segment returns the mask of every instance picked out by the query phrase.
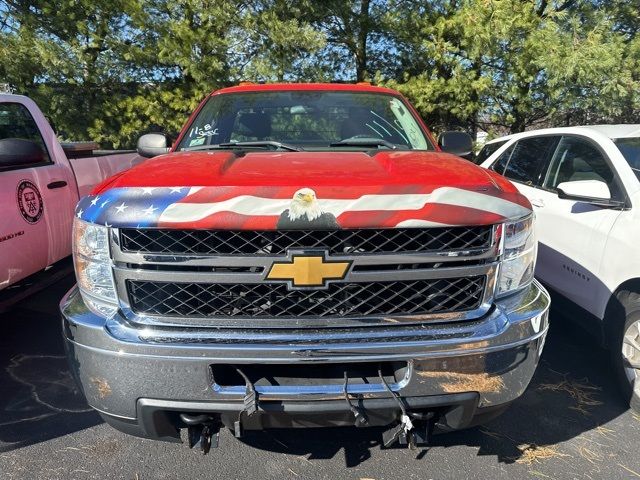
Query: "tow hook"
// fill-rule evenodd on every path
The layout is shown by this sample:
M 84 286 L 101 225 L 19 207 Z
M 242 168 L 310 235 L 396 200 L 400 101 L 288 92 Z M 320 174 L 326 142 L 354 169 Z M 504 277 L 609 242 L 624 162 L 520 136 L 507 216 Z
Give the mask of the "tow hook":
M 240 411 L 237 419 L 234 423 L 234 434 L 236 438 L 241 438 L 243 435 L 242 417 L 244 413 L 248 418 L 258 412 L 259 408 L 259 396 L 255 386 L 248 376 L 239 368 L 235 367 L 237 372 L 245 381 L 245 395 L 243 401 L 243 410 Z
M 434 412 L 418 413 L 420 412 L 408 412 L 402 414 L 399 424 L 383 433 L 383 446 L 387 448 L 391 446 L 397 442 L 400 446 L 407 446 L 412 450 L 420 446 L 426 446 L 430 444 L 436 420 Z
M 433 432 L 436 420 L 434 412 L 413 412 L 408 410 L 403 399 L 398 393 L 393 391 L 384 377 L 380 367 L 378 373 L 380 379 L 385 388 L 396 402 L 401 412 L 401 415 L 399 424 L 383 433 L 383 443 L 384 447 L 389 447 L 397 442 L 402 446 L 407 445 L 410 449 L 414 449 L 418 446 L 422 446 L 429 445 Z
M 218 419 L 210 415 L 191 415 L 182 413 L 179 418 L 188 426 L 188 436 L 189 448 L 199 448 L 205 456 L 209 452 L 211 448 L 217 448 L 219 444 L 219 436 L 221 424 Z

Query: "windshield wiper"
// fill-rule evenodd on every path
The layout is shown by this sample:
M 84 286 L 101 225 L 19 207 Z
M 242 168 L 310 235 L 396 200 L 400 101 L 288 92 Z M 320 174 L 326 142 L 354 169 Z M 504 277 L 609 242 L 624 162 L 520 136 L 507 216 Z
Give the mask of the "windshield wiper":
M 330 147 L 349 146 L 361 146 L 366 147 L 370 146 L 377 147 L 382 146 L 386 147 L 390 149 L 398 149 L 398 145 L 383 139 L 375 138 L 366 138 L 349 138 L 334 142 L 329 145 Z
M 245 147 L 274 147 L 277 149 L 282 149 L 290 151 L 303 151 L 304 149 L 298 146 L 281 142 L 264 140 L 265 141 L 255 141 L 233 142 L 224 143 L 220 144 L 222 146 Z
M 196 146 L 192 147 L 186 147 L 181 150 L 186 151 L 205 150 L 214 149 L 255 148 L 259 149 L 262 148 L 271 149 L 268 147 L 273 147 L 273 150 L 278 150 L 280 149 L 290 151 L 305 151 L 302 147 L 275 141 L 255 141 L 233 142 L 228 142 L 217 144 Z

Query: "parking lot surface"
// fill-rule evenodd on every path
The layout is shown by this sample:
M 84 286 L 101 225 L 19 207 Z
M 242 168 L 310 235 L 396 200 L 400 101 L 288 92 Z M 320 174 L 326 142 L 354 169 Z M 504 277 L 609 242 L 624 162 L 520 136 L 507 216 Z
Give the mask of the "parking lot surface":
M 414 451 L 402 448 L 381 449 L 381 429 L 276 430 L 250 433 L 240 441 L 227 431 L 221 433 L 221 446 L 205 457 L 183 445 L 155 442 L 128 436 L 105 425 L 77 391 L 66 367 L 57 308 L 58 301 L 74 281 L 70 276 L 54 286 L 21 302 L 0 318 L 0 479 L 54 479 L 121 478 L 126 479 L 233 478 L 420 479 L 464 478 L 611 479 L 640 478 L 640 417 L 627 409 L 619 400 L 605 352 L 556 312 L 552 312 L 552 325 L 540 366 L 527 392 L 503 416 L 484 426 L 460 432 L 436 436 L 432 446 Z

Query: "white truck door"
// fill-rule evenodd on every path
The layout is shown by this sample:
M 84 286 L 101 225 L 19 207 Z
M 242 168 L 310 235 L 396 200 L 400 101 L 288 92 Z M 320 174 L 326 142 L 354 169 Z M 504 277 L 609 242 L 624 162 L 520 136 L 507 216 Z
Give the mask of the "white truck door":
M 77 190 L 73 173 L 47 121 L 35 104 L 27 98 L 15 96 L 0 97 L 0 145 L 4 144 L 4 148 L 0 146 L 0 204 L 2 208 L 0 215 L 0 290 L 5 287 L 69 255 L 71 242 L 71 228 L 75 205 L 78 199 Z
M 588 311 L 596 313 L 601 310 L 602 299 L 610 296 L 609 288 L 599 279 L 600 266 L 609 234 L 621 210 L 596 206 L 588 203 L 558 198 L 556 187 L 563 182 L 581 180 L 599 180 L 608 184 L 613 199 L 624 199 L 623 191 L 602 149 L 586 137 L 566 135 L 560 141 L 541 183 L 541 188 L 537 188 L 532 201 L 538 204 L 534 207 L 538 218 L 540 249 L 537 273 L 542 280 L 564 296 Z

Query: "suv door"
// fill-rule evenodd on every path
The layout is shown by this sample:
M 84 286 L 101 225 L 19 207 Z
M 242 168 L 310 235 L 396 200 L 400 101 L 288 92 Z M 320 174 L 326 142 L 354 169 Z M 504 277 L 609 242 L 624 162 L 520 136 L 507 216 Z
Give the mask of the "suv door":
M 562 137 L 543 176 L 540 186 L 527 194 L 536 212 L 539 241 L 539 252 L 536 273 L 539 278 L 559 293 L 588 311 L 599 312 L 603 297 L 610 294 L 606 286 L 599 280 L 598 275 L 608 235 L 621 211 L 592 204 L 559 198 L 557 194 L 557 186 L 563 182 L 581 180 L 600 180 L 608 184 L 613 199 L 624 200 L 624 192 L 604 151 L 586 137 L 566 135 Z
M 41 123 L 51 130 L 39 110 L 34 112 L 40 119 L 38 123 L 24 104 L 16 102 L 0 102 L 0 204 L 3 208 L 0 217 L 0 290 L 70 254 L 70 238 L 74 207 L 77 197 L 73 176 L 65 158 L 54 158 L 55 153 L 45 141 L 38 125 Z M 22 150 L 22 154 L 16 154 L 16 146 Z M 23 154 L 31 151 L 31 156 Z M 50 132 L 52 141 L 54 132 Z

